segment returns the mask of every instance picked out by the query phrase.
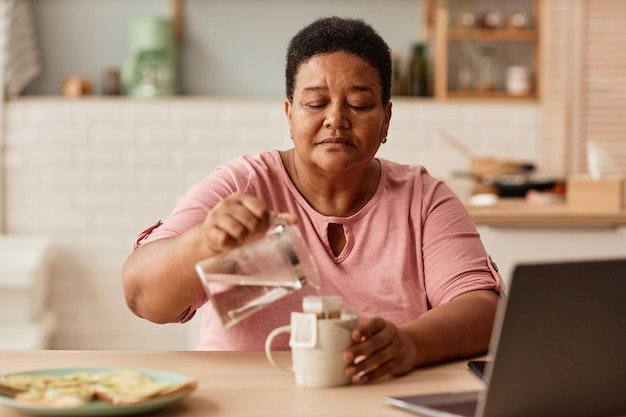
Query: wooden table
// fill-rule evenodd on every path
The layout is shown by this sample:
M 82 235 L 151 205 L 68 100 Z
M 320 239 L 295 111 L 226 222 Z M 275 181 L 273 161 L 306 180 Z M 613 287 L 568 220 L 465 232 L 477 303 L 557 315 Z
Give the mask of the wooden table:
M 179 352 L 131 351 L 0 351 L 0 374 L 41 369 L 73 367 L 134 367 L 156 369 L 181 373 L 195 377 L 198 381 L 198 389 L 188 397 L 153 415 L 158 417 L 171 416 L 261 416 L 284 417 L 328 416 L 361 417 L 408 416 L 408 413 L 384 403 L 383 397 L 387 395 L 404 395 L 450 391 L 478 390 L 484 387 L 482 382 L 469 371 L 465 360 L 416 370 L 408 375 L 373 384 L 330 388 L 309 388 L 297 386 L 292 375 L 275 369 L 260 352 L 206 352 L 184 351 Z M 0 404 L 0 415 L 4 417 L 24 417 L 24 415 Z M 278 360 L 288 360 L 288 352 L 278 352 Z

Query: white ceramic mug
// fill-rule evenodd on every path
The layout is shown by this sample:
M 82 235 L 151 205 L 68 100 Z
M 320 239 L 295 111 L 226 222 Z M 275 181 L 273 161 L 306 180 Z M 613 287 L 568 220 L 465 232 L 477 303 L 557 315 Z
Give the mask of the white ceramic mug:
M 346 385 L 350 383 L 350 378 L 345 373 L 346 364 L 342 356 L 343 351 L 353 344 L 349 334 L 357 322 L 356 312 L 348 311 L 343 313 L 339 319 L 317 319 L 316 313 L 305 313 L 295 312 L 291 313 L 291 324 L 274 329 L 267 337 L 265 347 L 266 355 L 271 364 L 284 371 L 293 373 L 297 384 L 302 386 L 313 387 L 329 387 Z M 273 356 L 271 347 L 273 339 L 281 333 L 290 333 L 290 344 L 292 355 L 292 366 L 277 362 Z

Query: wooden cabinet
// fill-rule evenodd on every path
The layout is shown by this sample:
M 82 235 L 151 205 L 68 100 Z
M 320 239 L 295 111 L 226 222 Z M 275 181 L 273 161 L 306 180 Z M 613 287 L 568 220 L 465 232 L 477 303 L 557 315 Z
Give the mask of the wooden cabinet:
M 434 75 L 433 79 L 435 99 L 484 99 L 536 100 L 540 97 L 539 87 L 540 29 L 539 0 L 504 0 L 496 2 L 484 0 L 430 0 L 428 13 L 429 35 L 433 56 Z

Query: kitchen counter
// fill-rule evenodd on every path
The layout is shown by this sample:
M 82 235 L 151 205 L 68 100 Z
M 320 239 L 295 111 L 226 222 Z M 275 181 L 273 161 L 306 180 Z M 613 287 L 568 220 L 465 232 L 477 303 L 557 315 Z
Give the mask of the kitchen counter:
M 474 206 L 467 204 L 466 206 L 476 225 L 492 225 L 547 226 L 615 226 L 626 225 L 626 209 L 615 212 L 586 211 L 568 206 L 565 202 L 537 203 L 528 203 L 524 199 L 512 198 L 501 198 L 492 206 Z

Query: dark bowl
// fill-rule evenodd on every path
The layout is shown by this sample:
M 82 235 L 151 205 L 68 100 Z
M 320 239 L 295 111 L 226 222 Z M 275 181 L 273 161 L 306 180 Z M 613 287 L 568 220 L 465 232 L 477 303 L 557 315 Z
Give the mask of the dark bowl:
M 497 176 L 487 180 L 488 183 L 496 188 L 499 197 L 525 197 L 527 192 L 531 190 L 543 191 L 548 190 L 556 186 L 559 182 L 557 179 L 536 177 L 531 175 L 508 175 L 504 176 Z

